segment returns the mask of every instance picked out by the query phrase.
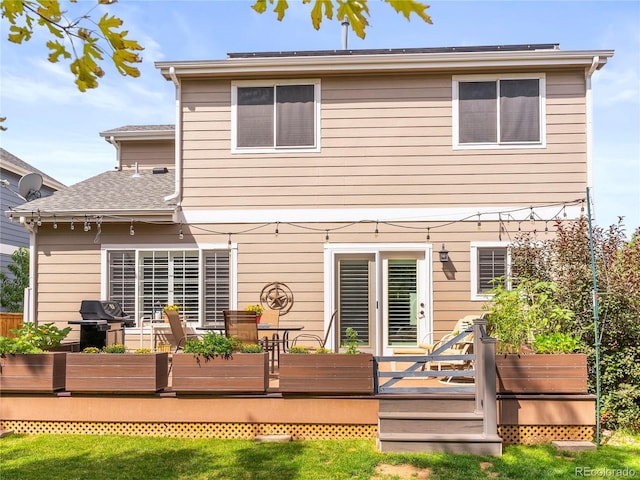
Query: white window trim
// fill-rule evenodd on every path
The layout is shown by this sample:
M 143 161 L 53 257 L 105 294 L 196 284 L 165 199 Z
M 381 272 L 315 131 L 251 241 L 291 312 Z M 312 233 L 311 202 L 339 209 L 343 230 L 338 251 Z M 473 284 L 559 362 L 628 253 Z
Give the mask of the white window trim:
M 425 320 L 419 324 L 418 335 L 418 341 L 433 343 L 433 262 L 432 257 L 433 245 L 422 243 L 351 243 L 338 244 L 327 243 L 324 247 L 324 308 L 325 316 L 323 328 L 325 332 L 329 321 L 330 312 L 337 310 L 334 294 L 337 275 L 336 268 L 336 257 L 341 255 L 366 254 L 374 256 L 376 264 L 380 265 L 382 261 L 381 255 L 390 252 L 398 253 L 405 252 L 423 252 L 426 267 L 418 278 L 419 285 L 424 285 L 427 300 Z M 376 351 L 383 351 L 384 340 L 382 335 L 377 335 Z M 327 348 L 334 349 L 333 340 L 334 336 L 330 334 Z M 380 308 L 377 308 L 375 314 L 377 323 L 381 314 Z M 382 284 L 376 286 L 377 292 L 382 293 Z M 335 328 L 335 323 L 331 328 Z
M 202 267 L 203 263 L 204 252 L 212 250 L 225 250 L 230 249 L 230 259 L 229 263 L 230 273 L 229 300 L 230 308 L 237 309 L 237 287 L 238 283 L 237 268 L 237 264 L 238 244 L 233 242 L 230 246 L 226 243 L 201 244 L 189 243 L 179 245 L 171 244 L 152 245 L 154 246 L 135 244 L 103 244 L 101 248 L 101 299 L 106 299 L 108 296 L 109 269 L 108 258 L 108 252 L 112 250 L 126 250 L 135 252 L 136 265 L 137 267 L 140 252 L 157 251 L 197 251 L 199 260 L 199 278 L 200 286 L 203 286 L 203 271 Z M 141 329 L 141 316 L 138 311 L 139 306 L 137 300 L 139 296 L 139 289 L 138 268 L 136 268 L 135 296 L 136 300 L 136 311 L 132 315 L 137 319 L 135 328 L 129 329 L 133 333 L 140 333 Z M 198 318 L 198 325 L 203 324 L 203 310 L 204 306 L 203 289 L 201 289 L 200 296 Z
M 471 150 L 494 149 L 517 149 L 546 148 L 546 75 L 543 73 L 533 73 L 529 74 L 523 73 L 524 74 L 486 75 L 474 75 L 452 76 L 452 146 L 453 150 Z M 459 144 L 459 90 L 458 86 L 460 82 L 510 80 L 513 79 L 539 79 L 539 84 L 540 142 L 523 142 Z M 498 115 L 497 122 L 499 131 L 500 117 L 500 111 L 498 108 Z
M 510 242 L 491 242 L 481 241 L 479 242 L 471 242 L 470 247 L 470 292 L 472 301 L 486 301 L 491 299 L 494 296 L 490 294 L 484 294 L 478 293 L 478 248 L 492 248 L 507 247 L 507 271 L 510 271 L 511 267 L 511 258 L 509 246 L 510 246 Z
M 231 81 L 231 153 L 237 154 L 276 153 L 298 153 L 321 152 L 321 127 L 320 123 L 321 115 L 321 83 L 320 79 L 306 79 L 301 79 L 256 80 L 240 81 Z M 278 147 L 270 148 L 260 147 L 250 148 L 237 146 L 237 91 L 238 87 L 274 87 L 278 85 L 308 85 L 313 84 L 314 88 L 315 128 L 315 145 L 308 147 Z

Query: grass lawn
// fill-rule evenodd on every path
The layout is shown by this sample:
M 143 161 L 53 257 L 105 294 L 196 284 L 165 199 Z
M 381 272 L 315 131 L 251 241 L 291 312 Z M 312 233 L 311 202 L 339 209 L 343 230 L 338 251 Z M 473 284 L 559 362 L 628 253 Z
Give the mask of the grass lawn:
M 227 480 L 258 479 L 280 480 L 349 479 L 385 480 L 430 479 L 462 480 L 492 478 L 521 480 L 574 479 L 583 477 L 610 478 L 640 478 L 640 436 L 633 436 L 621 446 L 606 445 L 593 452 L 560 453 L 550 446 L 506 446 L 502 457 L 442 454 L 382 454 L 376 450 L 374 442 L 363 440 L 325 441 L 296 441 L 288 443 L 258 443 L 242 440 L 187 439 L 143 437 L 72 435 L 14 435 L 0 439 L 0 476 L 1 480 L 110 479 L 223 479 Z

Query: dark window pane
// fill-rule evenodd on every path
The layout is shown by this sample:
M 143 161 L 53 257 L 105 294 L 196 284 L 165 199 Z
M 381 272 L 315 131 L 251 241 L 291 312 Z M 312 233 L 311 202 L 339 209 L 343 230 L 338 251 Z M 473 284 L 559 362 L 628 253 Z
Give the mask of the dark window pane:
M 497 109 L 496 82 L 492 81 L 486 82 L 463 82 L 459 83 L 459 143 L 493 143 L 497 142 Z
M 273 127 L 274 117 L 273 113 L 274 105 L 274 91 L 273 87 L 242 87 L 237 89 L 237 147 L 273 147 Z
M 315 146 L 315 124 L 314 85 L 288 85 L 276 87 L 276 146 Z
M 535 142 L 540 141 L 539 79 L 520 79 L 518 80 L 500 80 L 500 142 Z

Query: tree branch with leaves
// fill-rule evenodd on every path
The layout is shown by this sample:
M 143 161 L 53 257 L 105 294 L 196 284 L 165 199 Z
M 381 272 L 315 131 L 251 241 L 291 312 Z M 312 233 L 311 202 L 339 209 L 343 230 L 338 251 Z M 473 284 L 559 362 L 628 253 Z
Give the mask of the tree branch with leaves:
M 143 61 L 138 53 L 144 49 L 137 41 L 128 38 L 128 31 L 121 29 L 123 21 L 115 16 L 106 13 L 95 22 L 91 16 L 92 12 L 100 4 L 105 5 L 114 4 L 116 0 L 97 0 L 96 5 L 87 12 L 75 18 L 68 18 L 68 11 L 63 10 L 59 0 L 1 0 L 0 5 L 0 13 L 10 24 L 8 38 L 13 43 L 20 44 L 31 40 L 36 28 L 41 26 L 54 38 L 45 43 L 49 51 L 48 60 L 54 64 L 62 59 L 71 60 L 69 67 L 79 90 L 83 92 L 98 87 L 98 79 L 104 77 L 104 71 L 100 65 L 106 56 L 110 56 L 113 63 L 119 73 L 126 76 L 137 77 L 141 74 L 134 65 Z M 72 4 L 78 0 L 71 0 Z

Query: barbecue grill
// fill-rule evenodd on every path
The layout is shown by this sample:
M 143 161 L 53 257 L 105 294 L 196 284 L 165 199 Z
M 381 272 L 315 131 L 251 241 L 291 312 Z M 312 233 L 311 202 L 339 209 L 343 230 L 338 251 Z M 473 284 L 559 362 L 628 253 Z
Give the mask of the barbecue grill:
M 87 347 L 93 347 L 102 348 L 108 345 L 117 344 L 125 344 L 125 332 L 124 327 L 131 327 L 135 326 L 135 321 L 122 311 L 121 307 L 117 302 L 111 301 L 87 300 L 82 300 L 80 310 L 82 320 L 70 321 L 68 323 L 74 325 L 80 325 L 80 349 L 82 350 Z

